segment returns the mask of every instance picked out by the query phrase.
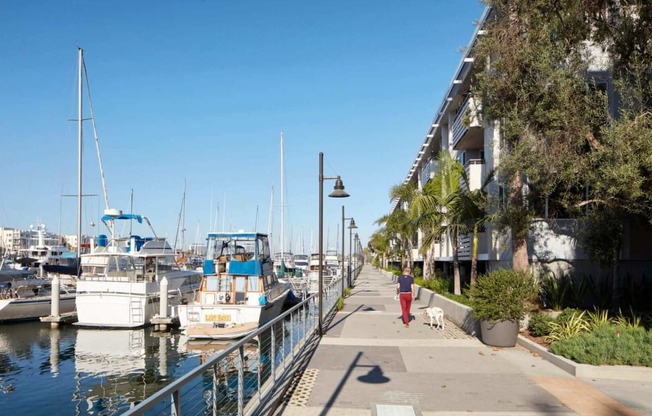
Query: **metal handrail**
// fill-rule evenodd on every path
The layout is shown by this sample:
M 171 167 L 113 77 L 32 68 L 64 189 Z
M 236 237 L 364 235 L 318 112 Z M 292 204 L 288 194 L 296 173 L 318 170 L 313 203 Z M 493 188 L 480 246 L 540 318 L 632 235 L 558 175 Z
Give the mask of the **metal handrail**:
M 155 414 L 180 416 L 211 413 L 216 414 L 250 415 L 255 414 L 261 406 L 269 405 L 290 381 L 300 362 L 297 358 L 305 353 L 312 340 L 317 338 L 318 321 L 316 313 L 318 306 L 318 296 L 312 295 L 247 336 L 230 344 L 224 349 L 197 367 L 124 413 L 126 415 L 136 415 Z M 325 286 L 324 307 L 324 315 L 330 315 L 333 311 L 338 299 L 341 295 L 339 279 L 335 279 Z M 257 370 L 250 371 L 255 365 Z

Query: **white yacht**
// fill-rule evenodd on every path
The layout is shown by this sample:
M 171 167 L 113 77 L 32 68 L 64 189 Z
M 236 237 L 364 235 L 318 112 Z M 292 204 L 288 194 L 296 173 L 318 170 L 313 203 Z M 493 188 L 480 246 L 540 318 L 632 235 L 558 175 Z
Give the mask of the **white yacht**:
M 175 306 L 193 299 L 201 281 L 201 273 L 190 270 L 181 270 L 176 261 L 175 252 L 165 239 L 156 237 L 143 238 L 133 235 L 123 238 L 115 237 L 114 220 L 128 220 L 140 223 L 147 218 L 133 214 L 124 214 L 117 210 L 108 210 L 102 221 L 112 223 L 109 227 L 114 237 L 98 239 L 98 246 L 89 253 L 81 255 L 81 274 L 78 280 L 76 304 L 78 319 L 77 325 L 92 327 L 132 328 L 150 325 L 153 318 L 173 318 L 172 312 Z M 167 307 L 162 316 L 160 309 L 162 297 Z
M 279 315 L 290 290 L 289 284 L 280 282 L 274 272 L 267 235 L 258 233 L 237 232 L 208 233 L 207 252 L 204 267 L 204 275 L 200 289 L 194 301 L 177 307 L 181 327 L 189 339 L 233 339 L 242 337 Z

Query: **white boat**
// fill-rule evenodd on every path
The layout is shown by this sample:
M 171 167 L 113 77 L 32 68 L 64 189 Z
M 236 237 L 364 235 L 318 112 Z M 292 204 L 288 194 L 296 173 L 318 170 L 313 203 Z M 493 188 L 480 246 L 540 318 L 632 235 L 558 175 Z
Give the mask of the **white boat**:
M 204 265 L 204 275 L 200 289 L 194 301 L 177 307 L 181 327 L 189 339 L 234 339 L 242 337 L 279 315 L 290 290 L 289 284 L 280 282 L 274 272 L 267 235 L 259 233 L 236 232 L 208 233 L 207 253 Z
M 308 273 L 309 269 L 310 261 L 310 256 L 309 256 L 305 254 L 298 254 L 294 255 L 294 260 L 295 270 L 298 270 L 297 269 L 301 271 L 301 275 L 305 275 L 304 276 Z M 298 275 L 298 273 L 295 274 Z
M 324 259 L 326 269 L 330 270 L 330 274 L 331 274 L 335 277 L 339 277 L 341 274 L 341 260 L 336 250 L 330 249 L 326 251 Z
M 277 276 L 281 277 L 290 276 L 294 276 L 295 272 L 295 264 L 294 255 L 290 252 L 278 252 L 274 254 L 273 260 L 274 268 L 274 272 Z
M 152 324 L 152 318 L 175 318 L 171 313 L 175 306 L 193 299 L 201 281 L 201 273 L 189 270 L 181 270 L 176 261 L 175 252 L 165 239 L 157 238 L 152 228 L 153 238 L 143 238 L 133 235 L 123 238 L 105 238 L 89 253 L 81 255 L 81 274 L 77 282 L 77 296 L 76 303 L 78 318 L 77 325 L 89 327 L 134 328 Z M 106 215 L 102 218 L 103 222 L 110 221 L 111 234 L 115 234 L 113 223 L 117 220 L 131 220 L 141 223 L 145 217 L 133 214 L 123 214 L 118 210 L 107 210 Z M 161 296 L 163 296 L 165 311 L 161 311 Z
M 19 279 L 5 280 L 0 283 L 0 322 L 5 322 L 35 320 L 50 314 L 52 302 L 51 279 L 31 278 Z M 59 305 L 59 309 L 61 313 L 69 313 L 75 311 L 75 289 L 63 284 L 60 286 Z
M 41 277 L 44 277 L 52 273 L 68 275 L 77 275 L 77 255 L 66 247 L 59 244 L 47 244 L 45 236 L 46 232 L 45 224 L 38 224 L 35 228 L 37 235 L 37 240 L 36 244 L 32 244 L 26 249 L 22 249 L 18 251 L 18 256 L 14 261 Z

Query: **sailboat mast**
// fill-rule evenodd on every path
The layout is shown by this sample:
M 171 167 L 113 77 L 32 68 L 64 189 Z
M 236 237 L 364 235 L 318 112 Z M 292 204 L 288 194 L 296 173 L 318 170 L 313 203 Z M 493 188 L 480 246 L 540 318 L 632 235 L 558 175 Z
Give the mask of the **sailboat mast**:
M 78 48 L 78 116 L 77 120 L 78 124 L 78 178 L 77 223 L 77 277 L 79 277 L 81 273 L 81 263 L 80 259 L 81 249 L 82 206 L 82 126 L 83 119 L 82 108 L 82 84 L 83 49 Z
M 273 240 L 272 236 L 273 230 L 273 208 L 274 190 L 273 185 L 271 189 L 270 202 L 269 212 L 268 223 L 268 239 L 270 246 L 270 250 L 273 254 Z
M 285 251 L 284 238 L 284 195 L 285 191 L 284 184 L 284 145 L 283 132 L 280 133 L 281 161 L 281 249 L 281 253 Z

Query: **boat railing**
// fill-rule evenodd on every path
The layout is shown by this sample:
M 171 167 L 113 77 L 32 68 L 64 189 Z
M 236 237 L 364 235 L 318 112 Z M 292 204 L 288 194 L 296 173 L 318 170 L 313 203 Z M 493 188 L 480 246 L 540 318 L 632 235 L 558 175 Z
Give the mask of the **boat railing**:
M 180 378 L 130 409 L 123 415 L 143 415 L 147 414 L 186 415 L 223 414 L 234 415 L 270 414 L 281 393 L 288 387 L 294 375 L 319 341 L 319 296 L 312 295 L 242 339 L 229 345 Z M 337 283 L 324 286 L 322 300 L 325 323 L 334 317 L 336 301 L 341 295 L 341 284 Z

